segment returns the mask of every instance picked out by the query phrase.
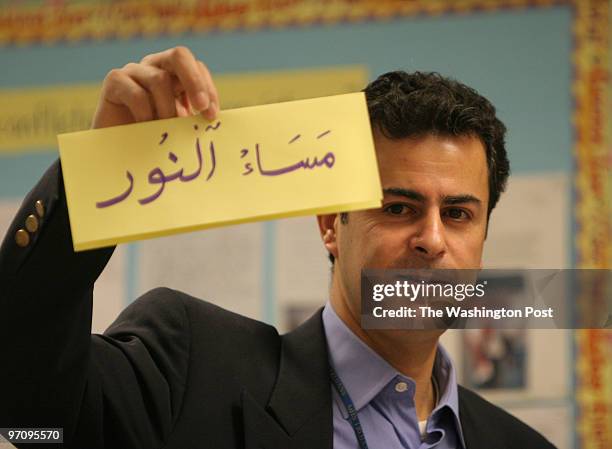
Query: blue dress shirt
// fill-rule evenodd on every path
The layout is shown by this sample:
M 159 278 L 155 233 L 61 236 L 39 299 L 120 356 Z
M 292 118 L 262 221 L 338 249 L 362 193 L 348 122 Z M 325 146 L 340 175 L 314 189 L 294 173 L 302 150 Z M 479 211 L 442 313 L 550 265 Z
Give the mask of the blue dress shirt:
M 323 321 L 330 357 L 330 361 L 352 400 L 358 415 L 369 449 L 424 449 L 428 448 L 447 449 L 465 449 L 459 418 L 458 393 L 454 368 L 445 350 L 439 344 L 434 364 L 433 373 L 439 385 L 439 400 L 427 421 L 423 438 L 419 429 L 414 400 L 415 386 L 414 380 L 400 373 L 356 336 L 342 321 L 328 301 L 323 312 Z M 353 428 L 348 420 L 348 413 L 335 388 L 331 385 L 333 398 L 334 449 L 358 449 L 358 444 Z

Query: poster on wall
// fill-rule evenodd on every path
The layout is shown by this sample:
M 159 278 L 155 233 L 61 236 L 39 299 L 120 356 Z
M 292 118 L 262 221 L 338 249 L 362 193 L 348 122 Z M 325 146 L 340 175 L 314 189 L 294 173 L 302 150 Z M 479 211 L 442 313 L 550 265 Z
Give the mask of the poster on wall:
M 261 273 L 263 225 L 259 223 L 252 223 L 150 240 L 140 243 L 138 254 L 139 265 L 138 280 L 138 296 L 151 289 L 162 286 L 179 290 L 198 298 L 204 299 L 222 307 L 253 318 L 261 319 L 262 289 Z

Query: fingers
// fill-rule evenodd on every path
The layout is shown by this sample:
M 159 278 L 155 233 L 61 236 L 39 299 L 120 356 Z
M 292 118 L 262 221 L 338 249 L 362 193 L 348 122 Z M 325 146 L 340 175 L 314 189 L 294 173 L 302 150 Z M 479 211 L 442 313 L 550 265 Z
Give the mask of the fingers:
M 157 118 L 162 119 L 177 117 L 177 111 L 175 103 L 174 86 L 178 81 L 168 72 L 152 66 L 141 64 L 129 63 L 124 68 L 124 72 L 146 90 L 151 94 L 157 115 Z
M 188 100 L 185 92 L 184 92 L 179 95 L 179 97 L 175 99 L 175 105 L 177 112 L 178 116 L 181 117 L 189 116 L 191 114 L 190 109 L 189 101 Z
M 146 56 L 142 61 L 143 64 L 157 67 L 170 73 L 178 78 L 181 85 L 184 89 L 191 105 L 196 112 L 200 112 L 205 111 L 208 116 L 215 117 L 219 104 L 217 91 L 209 72 L 205 65 L 196 59 L 189 49 L 185 47 L 177 47 L 162 52 Z
M 158 53 L 148 55 L 139 63 L 130 63 L 120 69 L 115 69 L 109 72 L 103 83 L 102 95 L 94 119 L 93 127 L 111 126 L 139 121 L 170 118 L 178 116 L 186 116 L 193 112 L 202 112 L 207 119 L 213 120 L 219 110 L 219 97 L 211 75 L 205 64 L 194 57 L 190 50 L 184 47 L 177 47 Z
M 212 121 L 216 116 L 220 109 L 220 105 L 217 90 L 213 82 L 212 77 L 208 69 L 202 61 L 198 61 L 199 71 L 206 81 L 209 88 L 209 92 L 210 106 L 204 113 L 205 118 Z
M 148 121 L 154 119 L 154 111 L 150 100 L 149 93 L 138 83 L 129 76 L 121 69 L 114 69 L 109 72 L 104 81 L 103 87 L 102 98 L 107 102 L 117 106 L 126 106 L 133 117 L 137 121 Z

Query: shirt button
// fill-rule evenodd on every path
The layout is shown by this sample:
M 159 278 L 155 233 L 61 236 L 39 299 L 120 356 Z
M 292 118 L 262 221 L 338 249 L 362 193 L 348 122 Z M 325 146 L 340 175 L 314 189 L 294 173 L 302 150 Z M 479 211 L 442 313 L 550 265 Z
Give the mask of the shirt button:
M 398 382 L 395 386 L 395 390 L 398 392 L 405 392 L 408 388 L 408 386 L 406 382 Z

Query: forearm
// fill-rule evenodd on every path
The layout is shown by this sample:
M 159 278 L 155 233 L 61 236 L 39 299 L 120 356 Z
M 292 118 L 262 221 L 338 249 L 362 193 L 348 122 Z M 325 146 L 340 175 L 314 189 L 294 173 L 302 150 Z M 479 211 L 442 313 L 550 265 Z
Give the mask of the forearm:
M 56 162 L 24 201 L 0 248 L 0 364 L 0 426 L 64 427 L 64 440 L 77 447 L 161 447 L 171 431 L 183 397 L 188 364 L 189 346 L 188 321 L 183 307 L 178 307 L 171 291 L 159 290 L 131 305 L 105 335 L 90 337 L 93 285 L 112 253 L 113 248 L 75 253 L 73 249 L 59 163 Z M 110 71 L 103 82 L 99 102 L 92 123 L 93 129 L 180 116 L 187 117 L 194 111 L 200 111 L 211 121 L 219 111 L 219 98 L 208 69 L 185 46 L 149 55 L 141 60 Z M 40 199 L 45 209 L 37 230 L 26 230 L 25 222 L 29 215 L 38 216 L 35 205 Z M 173 330 L 171 344 L 165 339 L 168 329 Z
M 113 252 L 113 248 L 77 253 L 73 251 L 60 167 L 57 161 L 27 196 L 8 230 L 0 251 L 0 352 L 4 364 L 0 372 L 0 394 L 2 405 L 0 409 L 0 426 L 28 426 L 35 427 L 50 426 L 67 427 L 65 431 L 70 432 L 75 422 L 86 379 L 89 354 L 93 285 Z M 25 222 L 29 215 L 37 216 L 38 226 L 35 232 L 26 231 Z M 17 241 L 16 234 L 22 228 L 29 238 Z M 36 208 L 36 201 L 42 202 L 42 215 Z

